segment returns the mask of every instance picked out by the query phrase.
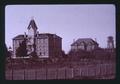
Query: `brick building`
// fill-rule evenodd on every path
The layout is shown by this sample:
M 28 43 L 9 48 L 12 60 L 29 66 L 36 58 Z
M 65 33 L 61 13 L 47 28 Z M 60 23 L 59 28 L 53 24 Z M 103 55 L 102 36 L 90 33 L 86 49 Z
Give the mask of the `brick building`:
M 13 58 L 14 58 L 18 57 L 16 55 L 16 50 L 24 40 L 25 38 L 26 40 L 26 44 L 27 48 L 26 46 L 27 52 L 27 56 L 24 57 L 29 58 L 31 53 L 35 51 L 36 52 L 38 57 L 41 58 L 57 57 L 61 56 L 62 54 L 62 38 L 56 35 L 57 34 L 44 33 L 40 33 L 36 30 L 38 29 L 34 20 L 35 19 L 32 19 L 29 24 L 27 30 L 28 28 L 28 34 L 25 33 L 24 35 L 19 35 L 13 38 Z

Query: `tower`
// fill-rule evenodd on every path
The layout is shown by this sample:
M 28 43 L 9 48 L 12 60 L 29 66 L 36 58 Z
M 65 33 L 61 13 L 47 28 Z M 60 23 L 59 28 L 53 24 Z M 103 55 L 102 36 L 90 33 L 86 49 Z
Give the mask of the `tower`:
M 37 33 L 37 27 L 35 22 L 34 19 L 31 19 L 30 23 L 29 24 L 27 29 L 28 29 L 27 43 L 27 47 L 28 53 L 27 52 L 28 56 L 31 52 L 35 51 L 35 40 L 36 38 L 35 37 Z
M 110 49 L 114 49 L 114 41 L 112 36 L 109 36 L 108 39 L 107 44 L 107 48 Z

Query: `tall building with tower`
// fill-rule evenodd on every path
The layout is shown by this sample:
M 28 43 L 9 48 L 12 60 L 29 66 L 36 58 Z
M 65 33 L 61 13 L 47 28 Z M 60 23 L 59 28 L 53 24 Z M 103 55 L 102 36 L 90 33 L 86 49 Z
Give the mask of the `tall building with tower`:
M 38 57 L 41 58 L 45 58 L 60 57 L 62 54 L 62 38 L 56 35 L 57 34 L 44 33 L 40 33 L 36 30 L 38 29 L 34 19 L 31 19 L 31 20 L 28 26 L 27 31 L 28 29 L 28 34 L 24 33 L 24 35 L 19 35 L 13 38 L 13 58 L 20 58 L 16 56 L 16 53 L 19 46 L 20 48 L 20 44 L 25 40 L 26 40 L 26 46 L 27 52 L 27 56 L 25 56 L 26 58 L 29 57 L 27 58 L 31 57 L 31 53 L 34 52 L 36 52 Z

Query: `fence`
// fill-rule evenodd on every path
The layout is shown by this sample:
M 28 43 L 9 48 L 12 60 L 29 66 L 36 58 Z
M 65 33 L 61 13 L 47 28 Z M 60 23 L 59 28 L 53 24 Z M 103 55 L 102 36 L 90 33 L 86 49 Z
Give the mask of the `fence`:
M 88 65 L 76 67 L 70 68 L 70 67 L 54 68 L 47 68 L 31 69 L 24 69 L 14 70 L 16 69 L 10 70 L 6 70 L 6 80 L 44 80 L 59 79 L 73 79 L 77 77 L 79 77 L 79 79 L 84 78 L 82 77 L 86 77 L 90 78 L 88 77 L 92 78 L 91 77 L 95 79 L 111 79 L 115 78 L 115 74 L 116 70 L 115 69 L 115 65 L 113 64 L 100 64 L 98 65 Z

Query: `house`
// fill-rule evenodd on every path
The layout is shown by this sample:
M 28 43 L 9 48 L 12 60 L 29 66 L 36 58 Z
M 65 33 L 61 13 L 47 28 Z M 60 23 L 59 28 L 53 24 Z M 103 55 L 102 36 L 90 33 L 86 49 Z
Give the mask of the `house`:
M 62 55 L 62 38 L 59 36 L 55 34 L 45 33 L 40 33 L 36 30 L 38 29 L 34 19 L 32 19 L 29 24 L 27 30 L 28 28 L 28 34 L 24 33 L 26 34 L 22 35 L 24 34 L 18 35 L 17 36 L 13 38 L 13 58 L 20 58 L 16 56 L 16 51 L 19 46 L 20 48 L 20 44 L 25 40 L 26 40 L 26 44 L 27 54 L 27 55 L 29 55 L 24 57 L 29 58 L 31 55 L 30 54 L 35 51 L 36 52 L 38 57 L 41 58 L 47 58 L 54 57 L 58 57 Z
M 71 50 L 74 51 L 84 50 L 87 51 L 91 51 L 98 48 L 99 44 L 97 42 L 90 38 L 79 38 L 79 39 L 72 43 L 71 46 Z

